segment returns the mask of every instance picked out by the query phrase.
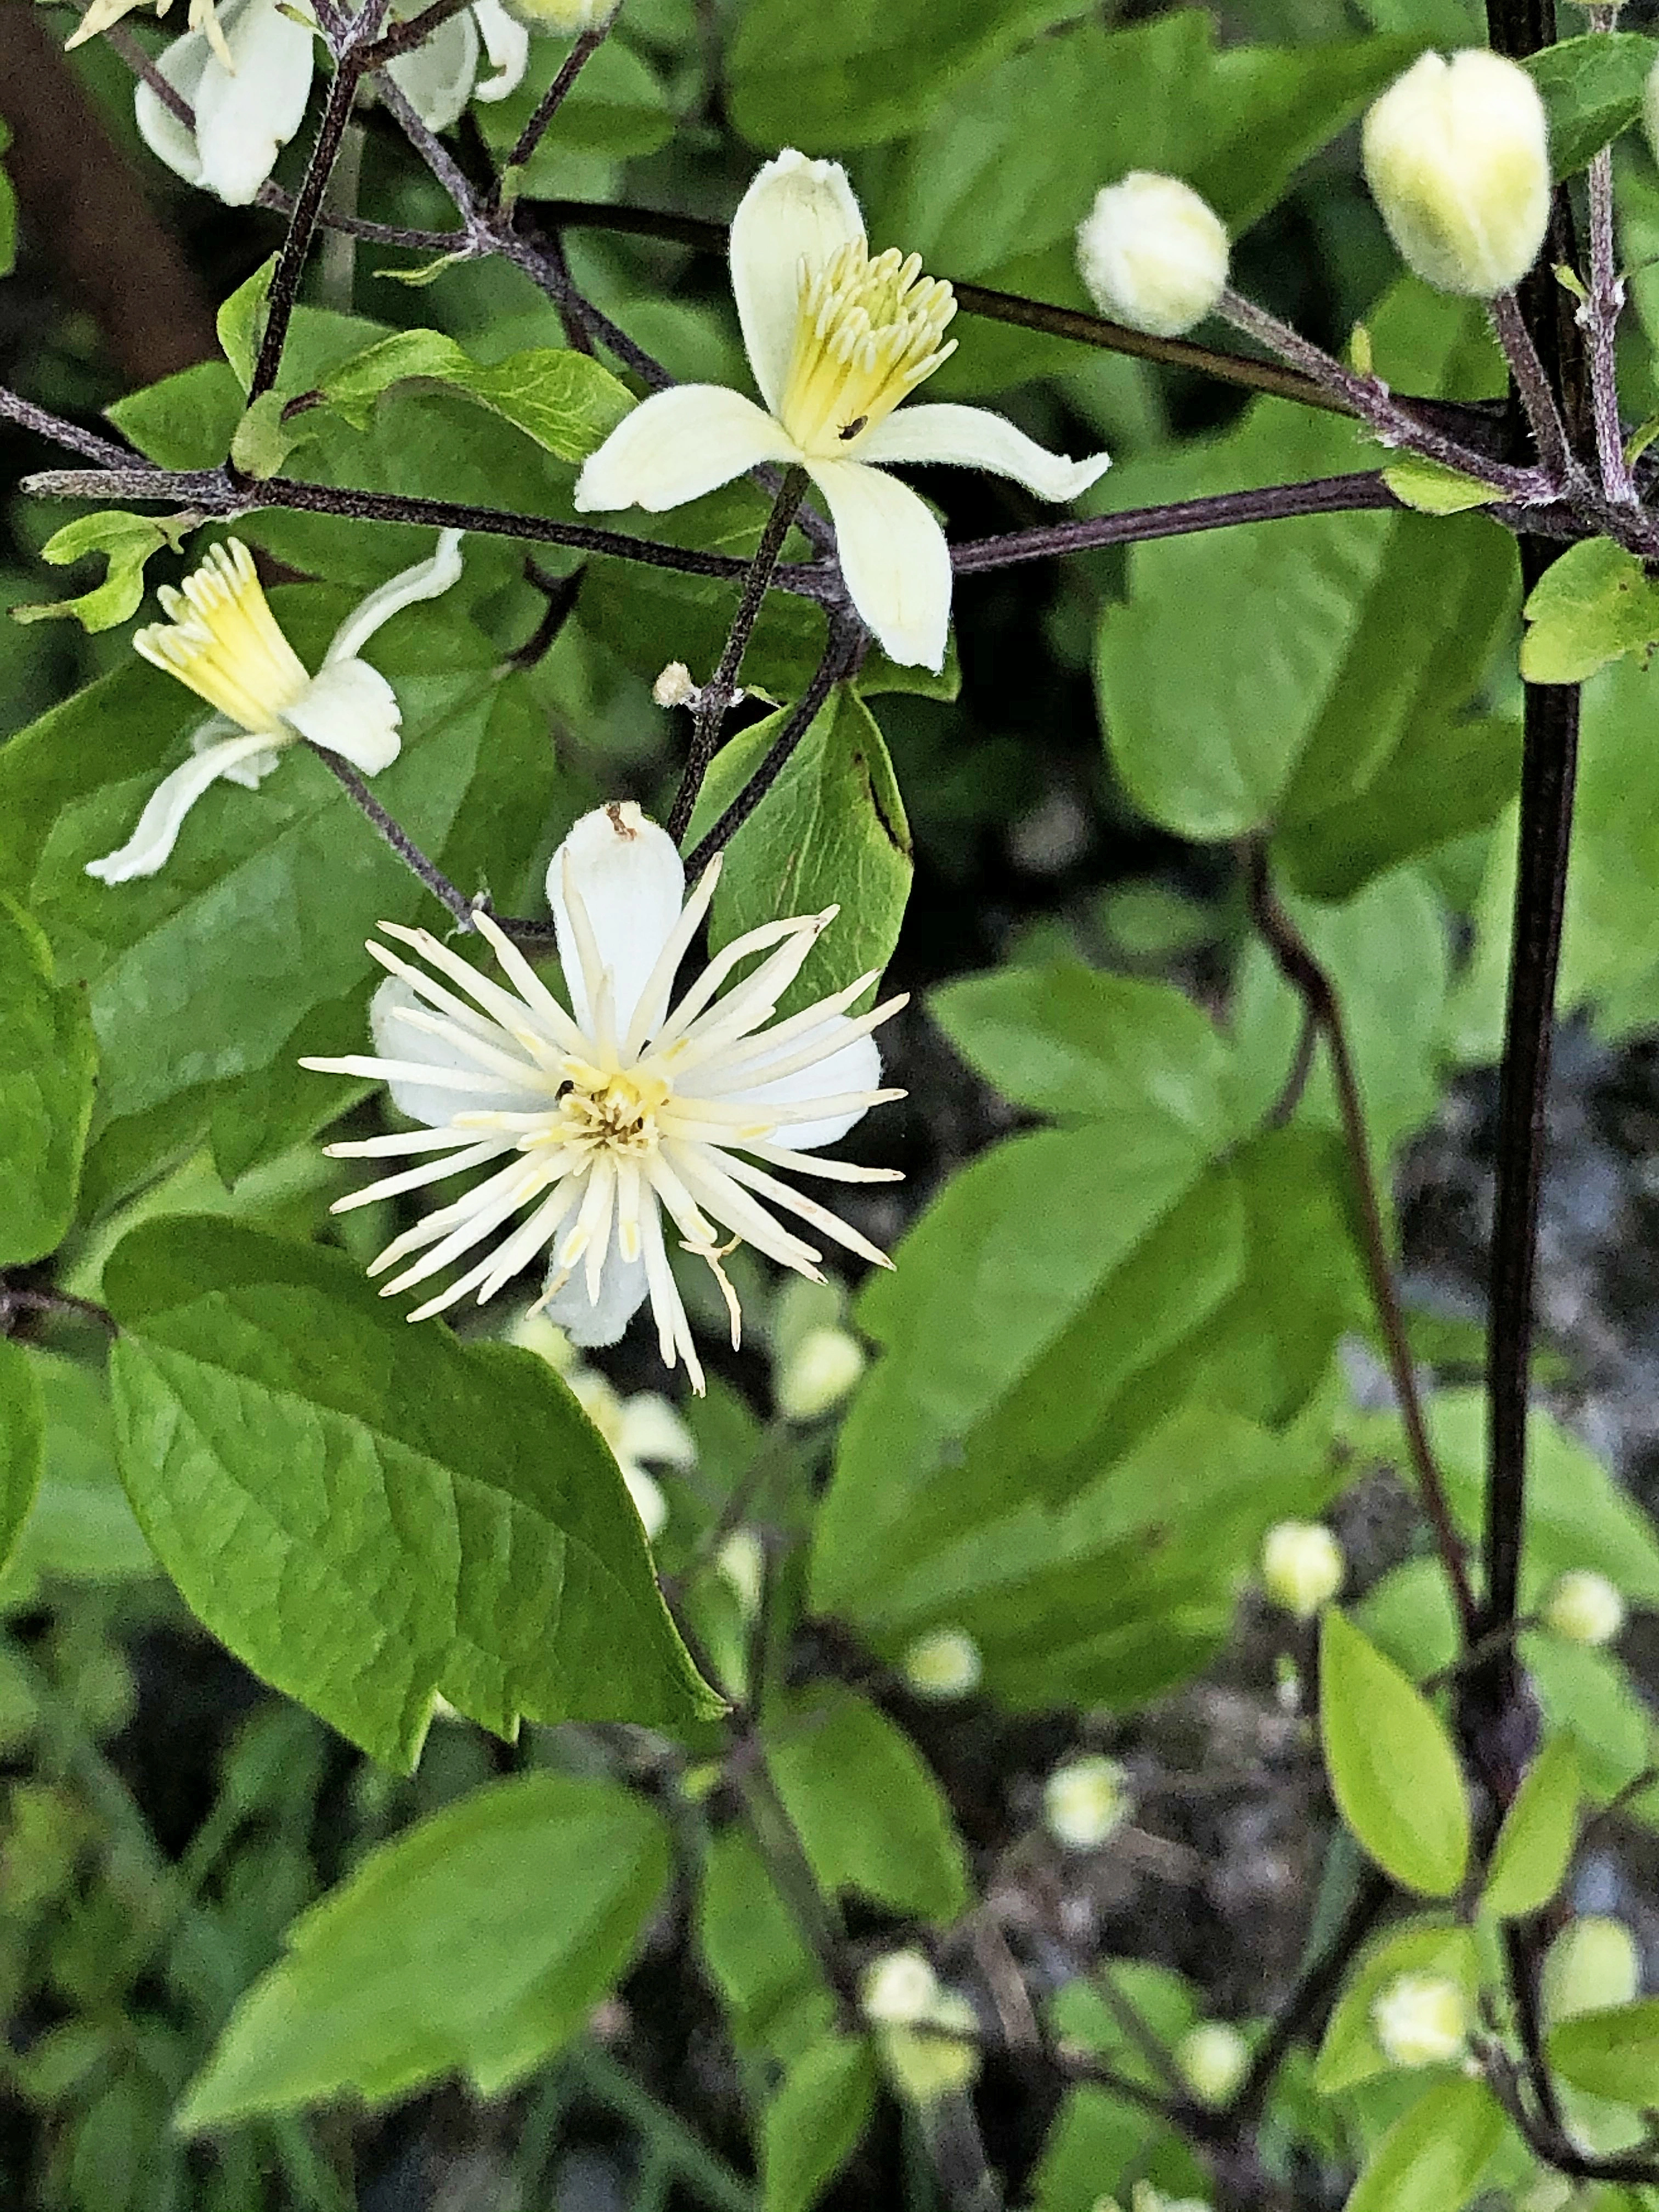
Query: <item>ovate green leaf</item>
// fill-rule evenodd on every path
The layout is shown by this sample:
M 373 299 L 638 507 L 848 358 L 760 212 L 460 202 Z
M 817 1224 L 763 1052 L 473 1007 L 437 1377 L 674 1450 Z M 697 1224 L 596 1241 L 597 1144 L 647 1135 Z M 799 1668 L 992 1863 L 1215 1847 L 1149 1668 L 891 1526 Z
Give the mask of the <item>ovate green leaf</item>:
M 58 982 L 46 939 L 24 910 L 0 894 L 0 1267 L 35 1261 L 56 1249 L 72 1218 L 92 1102 L 95 1051 L 85 994 L 72 985 Z
M 231 293 L 218 309 L 216 319 L 219 344 L 245 393 L 250 387 L 267 317 L 270 289 L 275 275 L 278 257 L 273 253 Z
M 430 379 L 452 386 L 513 423 L 560 459 L 574 462 L 586 459 L 628 412 L 631 404 L 626 388 L 591 356 L 573 350 L 542 349 L 518 353 L 490 366 L 477 362 L 453 339 L 436 331 L 416 328 L 387 337 L 331 371 L 319 386 L 326 401 L 359 430 L 367 428 L 380 396 L 400 383 Z
M 763 2212 L 809 2212 L 862 2137 L 873 2111 L 876 2081 L 873 2058 L 866 2041 L 836 2035 L 812 2045 L 790 2066 L 763 2116 L 762 2155 Z
M 9 1338 L 0 1334 L 0 1571 L 8 1565 L 33 1504 L 42 1470 L 45 1435 L 45 1415 L 40 1382 L 31 1353 Z
M 1474 477 L 1414 455 L 1388 465 L 1382 472 L 1388 488 L 1406 505 L 1430 515 L 1446 516 L 1496 503 L 1503 498 L 1502 492 Z
M 1606 538 L 1592 538 L 1574 545 L 1553 563 L 1534 587 L 1523 610 L 1528 627 L 1521 647 L 1521 671 L 1527 681 L 1536 684 L 1569 684 L 1581 681 L 1613 660 L 1632 653 L 1647 653 L 1659 639 L 1659 590 L 1639 558 Z
M 1659 2106 L 1659 1998 L 1649 1998 L 1634 2003 L 1582 2014 L 1560 2022 L 1550 2033 L 1547 2048 L 1551 2064 L 1571 2086 L 1613 2101 L 1640 2108 Z
M 1553 1899 L 1565 1877 L 1576 1841 L 1582 1792 L 1577 1757 L 1571 1735 L 1559 1733 L 1550 1738 L 1526 1776 L 1505 1817 L 1492 1852 L 1481 1901 L 1482 1909 L 1501 1918 L 1521 1917 L 1540 1910 Z
M 1344 2212 L 1459 2212 L 1478 2187 L 1483 2170 L 1501 2143 L 1506 2124 L 1503 2111 L 1483 2082 L 1463 2079 L 1437 2083 L 1394 2123 L 1376 2148 L 1346 2202 Z
M 1321 1717 L 1327 1772 L 1343 1820 L 1376 1864 L 1403 1886 L 1434 1896 L 1449 1896 L 1462 1883 L 1470 1845 L 1469 1814 L 1462 1777 L 1446 1729 L 1429 1702 L 1334 1606 L 1324 1616 L 1321 1655 Z
M 1529 57 L 1524 64 L 1543 98 L 1548 120 L 1552 172 L 1558 181 L 1584 169 L 1593 155 L 1638 119 L 1645 82 L 1659 53 L 1659 41 L 1635 33 L 1603 32 L 1567 38 Z

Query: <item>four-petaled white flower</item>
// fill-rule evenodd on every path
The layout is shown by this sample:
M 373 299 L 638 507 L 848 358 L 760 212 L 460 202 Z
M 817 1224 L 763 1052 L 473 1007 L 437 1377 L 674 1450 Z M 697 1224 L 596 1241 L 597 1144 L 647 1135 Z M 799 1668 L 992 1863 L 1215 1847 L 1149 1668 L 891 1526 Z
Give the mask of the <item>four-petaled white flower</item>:
M 159 73 L 193 110 L 194 129 L 183 123 L 146 82 L 135 88 L 135 121 L 149 149 L 183 179 L 234 205 L 249 204 L 270 176 L 279 152 L 298 131 L 310 96 L 314 65 L 314 30 L 307 0 L 222 0 L 216 19 L 210 0 L 191 0 L 191 28 L 158 58 Z M 523 78 L 528 58 L 528 33 L 497 0 L 471 0 L 471 4 L 438 27 L 419 46 L 386 64 L 386 71 L 433 131 L 449 128 L 472 97 L 493 101 L 507 96 Z M 124 11 L 129 0 L 112 1 L 100 10 L 100 27 Z M 478 82 L 481 43 L 495 73 Z
M 423 1129 L 335 1145 L 333 1157 L 441 1156 L 390 1175 L 336 1205 L 340 1212 L 489 1165 L 485 1179 L 393 1240 L 372 1265 L 376 1275 L 407 1261 L 381 1294 L 413 1288 L 483 1246 L 485 1254 L 409 1316 L 417 1322 L 473 1292 L 481 1305 L 545 1250 L 550 1262 L 540 1306 L 582 1346 L 614 1343 L 648 1295 L 665 1365 L 681 1357 L 697 1391 L 703 1377 L 666 1251 L 662 1215 L 721 1283 L 737 1344 L 740 1316 L 720 1261 L 740 1240 L 814 1280 L 822 1253 L 782 1224 L 774 1207 L 878 1265 L 891 1264 L 862 1235 L 768 1171 L 779 1167 L 842 1182 L 894 1181 L 893 1172 L 813 1158 L 876 1104 L 904 1094 L 882 1088 L 873 1030 L 906 1002 L 899 997 L 854 1018 L 847 1012 L 877 979 L 874 972 L 769 1028 L 777 1005 L 836 910 L 763 925 L 720 951 L 670 1010 L 675 976 L 714 897 L 718 859 L 685 900 L 684 868 L 671 839 L 630 803 L 612 803 L 580 819 L 552 859 L 547 884 L 570 1007 L 562 1006 L 517 947 L 483 912 L 474 918 L 512 988 L 503 988 L 427 932 L 381 925 L 457 989 L 372 941 L 368 950 L 391 972 L 371 1010 L 377 1055 L 305 1060 L 305 1066 L 386 1081 L 396 1104 Z M 721 985 L 756 955 L 759 964 L 720 997 Z
M 205 562 L 176 589 L 165 586 L 157 595 L 169 620 L 139 629 L 132 642 L 142 657 L 176 678 L 216 710 L 192 734 L 193 757 L 163 779 L 144 807 L 132 836 L 120 849 L 88 864 L 86 872 L 111 884 L 155 873 L 169 857 L 187 813 L 214 781 L 222 777 L 252 789 L 276 766 L 282 750 L 304 737 L 369 775 L 392 763 L 400 750 L 401 708 L 389 682 L 358 655 L 369 639 L 399 609 L 447 591 L 460 574 L 459 532 L 445 531 L 434 556 L 398 574 L 368 595 L 337 632 L 315 676 L 310 675 L 270 611 L 246 546 L 234 538 L 212 547 Z
M 730 231 L 731 275 L 745 349 L 764 407 L 722 386 L 677 386 L 643 400 L 583 466 L 574 499 L 581 511 L 676 508 L 765 462 L 793 464 L 805 470 L 830 509 L 843 578 L 855 608 L 894 662 L 940 668 L 945 648 L 951 591 L 950 553 L 940 527 L 918 495 L 884 471 L 884 464 L 934 462 L 981 468 L 1014 478 L 1046 500 L 1069 501 L 1091 485 L 1109 465 L 1105 453 L 1077 463 L 1049 453 L 994 412 L 958 404 L 923 404 L 893 411 L 955 349 L 943 335 L 956 307 L 950 285 L 922 276 L 919 257 L 891 248 L 872 258 L 858 204 L 842 167 L 787 149 L 762 168 L 738 207 Z

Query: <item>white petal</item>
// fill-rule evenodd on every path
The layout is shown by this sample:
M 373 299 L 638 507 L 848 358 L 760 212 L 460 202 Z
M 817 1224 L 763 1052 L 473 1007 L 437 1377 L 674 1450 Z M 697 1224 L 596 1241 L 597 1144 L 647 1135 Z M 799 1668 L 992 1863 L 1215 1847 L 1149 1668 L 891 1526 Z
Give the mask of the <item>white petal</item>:
M 583 1272 L 579 1267 L 565 1285 L 548 1299 L 542 1310 L 555 1324 L 564 1328 L 574 1344 L 585 1348 L 604 1347 L 618 1342 L 630 1319 L 647 1297 L 647 1285 L 644 1260 L 624 1261 L 614 1242 L 605 1259 L 597 1300 L 590 1300 Z
M 400 749 L 401 708 L 389 682 L 378 672 L 362 660 L 343 660 L 324 666 L 295 703 L 286 710 L 283 719 L 311 741 L 340 756 L 369 776 L 377 774 L 397 758 Z
M 473 0 L 472 10 L 489 58 L 497 74 L 474 85 L 474 97 L 489 102 L 502 100 L 516 89 L 526 72 L 529 48 L 529 32 L 496 0 Z
M 809 159 L 787 148 L 758 172 L 736 211 L 730 230 L 731 277 L 744 344 L 757 385 L 769 408 L 777 408 L 793 354 L 803 262 L 810 270 L 820 267 L 842 245 L 865 238 L 864 222 L 844 169 L 836 162 Z
M 618 1455 L 624 1461 L 661 1463 L 681 1467 L 695 1464 L 697 1447 L 689 1428 L 667 1400 L 654 1393 L 640 1393 L 623 1402 L 618 1441 Z
M 441 596 L 458 580 L 462 572 L 461 532 L 454 530 L 441 531 L 434 553 L 426 560 L 402 571 L 368 594 L 337 631 L 325 656 L 324 666 L 356 657 L 371 637 L 395 614 L 409 605 Z
M 229 205 L 250 204 L 271 173 L 278 153 L 300 128 L 310 93 L 313 66 L 313 33 L 271 0 L 249 0 L 226 33 L 236 66 L 234 76 L 215 59 L 203 72 L 194 107 L 202 184 Z
M 171 855 L 185 817 L 213 782 L 234 767 L 270 749 L 269 736 L 245 735 L 207 748 L 164 778 L 149 798 L 127 843 L 114 853 L 87 864 L 85 872 L 112 884 L 155 873 Z
M 919 496 L 902 482 L 860 461 L 815 461 L 808 471 L 830 507 L 842 575 L 856 609 L 894 663 L 942 669 L 948 630 L 952 583 L 949 552 L 943 532 Z
M 139 133 L 151 151 L 185 181 L 195 186 L 202 182 L 202 162 L 195 133 L 163 105 L 147 82 L 141 80 L 135 88 L 135 119 Z M 173 40 L 156 59 L 159 72 L 194 111 L 204 76 L 210 64 L 219 67 L 205 34 L 191 32 Z
M 901 408 L 870 431 L 860 444 L 858 459 L 870 463 L 935 463 L 982 469 L 1016 480 L 1045 501 L 1063 501 L 1076 498 L 1103 475 L 1110 464 L 1104 452 L 1078 462 L 1050 453 L 999 415 L 988 410 L 950 404 L 921 404 Z
M 584 465 L 574 489 L 574 506 L 580 512 L 609 512 L 635 506 L 653 514 L 671 510 L 720 487 L 761 463 L 799 459 L 793 442 L 771 416 L 740 394 L 717 386 L 688 385 L 653 394 L 637 406 Z
M 397 58 L 387 65 L 387 73 L 412 105 L 429 131 L 445 131 L 458 119 L 471 94 L 477 68 L 479 44 L 477 27 L 466 9 L 443 22 L 412 51 Z
M 246 789 L 255 790 L 279 763 L 281 750 L 268 745 L 264 750 L 222 764 L 218 772 L 223 779 Z M 228 716 L 215 714 L 207 717 L 191 736 L 191 750 L 199 755 L 247 733 Z
M 423 1003 L 410 985 L 399 977 L 389 976 L 376 988 L 370 1003 L 370 1027 L 377 1054 L 395 1062 L 414 1058 L 441 1069 L 477 1073 L 478 1061 L 465 1052 L 458 1035 L 455 1042 L 415 1030 L 398 1017 L 422 1007 Z M 451 1123 L 458 1113 L 520 1111 L 549 1107 L 548 1093 L 503 1082 L 498 1088 L 462 1093 L 447 1087 L 394 1078 L 387 1085 L 397 1109 L 410 1119 L 439 1128 Z
M 547 877 L 547 894 L 555 918 L 558 946 L 576 1021 L 591 1035 L 594 1007 L 575 942 L 575 932 L 565 893 L 565 866 L 588 916 L 600 960 L 612 979 L 612 1015 L 618 1035 L 626 1035 L 642 993 L 679 916 L 684 892 L 684 866 L 671 838 L 629 801 L 599 808 L 579 820 L 553 856 Z
M 757 1080 L 753 1087 L 732 1094 L 728 1103 L 781 1107 L 878 1088 L 882 1067 L 875 1038 L 868 1034 L 855 1036 L 815 1064 L 771 1081 Z M 814 1151 L 839 1140 L 862 1118 L 863 1109 L 788 1128 L 787 1140 L 793 1150 Z M 824 1026 L 830 1036 L 836 1028 L 853 1029 L 853 1023 L 838 1015 Z M 763 1062 L 757 1073 L 764 1078 Z

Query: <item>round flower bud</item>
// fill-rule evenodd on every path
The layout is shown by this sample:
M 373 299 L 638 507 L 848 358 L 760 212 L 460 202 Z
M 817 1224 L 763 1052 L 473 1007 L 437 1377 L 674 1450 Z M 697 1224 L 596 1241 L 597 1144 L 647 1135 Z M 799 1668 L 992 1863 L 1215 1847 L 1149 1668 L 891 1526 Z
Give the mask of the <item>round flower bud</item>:
M 960 1630 L 942 1627 L 917 1638 L 904 1656 L 901 1668 L 908 1686 L 917 1695 L 942 1701 L 967 1696 L 978 1686 L 982 1672 L 982 1658 L 975 1640 Z
M 775 1376 L 775 1393 L 778 1411 L 789 1421 L 805 1424 L 817 1419 L 843 1400 L 858 1382 L 866 1367 L 866 1355 L 857 1339 L 846 1330 L 832 1327 L 817 1327 L 805 1332 Z
M 1044 1788 L 1044 1820 L 1050 1835 L 1066 1849 L 1080 1851 L 1098 1848 L 1127 1818 L 1132 1806 L 1124 1768 L 1116 1760 L 1097 1753 L 1066 1762 L 1051 1773 Z
M 696 696 L 697 688 L 685 663 L 677 660 L 666 664 L 654 681 L 651 695 L 655 704 L 665 709 L 687 705 Z
M 1603 1645 L 1615 1639 L 1624 1626 L 1626 1611 L 1621 1593 L 1607 1577 L 1587 1569 L 1564 1572 L 1548 1590 L 1540 1610 L 1545 1625 L 1564 1640 L 1591 1645 Z
M 940 1992 L 934 1969 L 923 1954 L 911 1947 L 883 1954 L 865 1969 L 860 1985 L 860 2002 L 866 2019 L 880 2026 L 909 2026 L 927 2017 Z
M 913 2104 L 926 2106 L 970 2088 L 979 2072 L 978 2020 L 970 2002 L 958 1993 L 939 1990 L 927 2013 L 914 2025 L 888 2027 L 881 2032 L 878 2046 L 890 2080 L 896 2093 Z
M 1366 179 L 1390 236 L 1408 268 L 1442 291 L 1486 299 L 1516 284 L 1536 260 L 1547 226 L 1551 182 L 1545 109 L 1534 81 L 1517 64 L 1484 49 L 1470 49 L 1446 58 L 1426 52 L 1370 107 L 1364 124 L 1363 152 Z
M 611 12 L 616 0 L 506 0 L 509 11 L 529 28 L 548 32 L 571 38 L 595 27 Z
M 765 1581 L 765 1554 L 760 1538 L 752 1528 L 742 1528 L 734 1530 L 723 1542 L 715 1556 L 717 1567 L 734 1593 L 744 1620 L 753 1620 L 759 1612 Z
M 1466 1996 L 1457 1983 L 1443 1976 L 1406 1972 L 1392 1980 L 1376 1999 L 1371 2010 L 1373 2030 L 1384 2056 L 1396 2067 L 1413 2068 L 1448 2063 L 1462 2055 L 1469 2024 Z
M 1174 2054 L 1176 2067 L 1196 2096 L 1207 2104 L 1218 2106 L 1226 2104 L 1243 2079 L 1249 2063 L 1249 2048 L 1238 2030 L 1222 2021 L 1205 2021 L 1196 2026 L 1177 2044 Z
M 1274 1525 L 1265 1536 L 1261 1558 L 1261 1578 L 1270 1598 L 1300 1620 L 1311 1620 L 1340 1589 L 1346 1572 L 1345 1557 L 1334 1535 L 1323 1524 L 1287 1521 Z
M 1159 337 L 1176 337 L 1189 331 L 1215 308 L 1228 280 L 1229 244 L 1226 229 L 1202 197 L 1178 178 L 1137 170 L 1099 192 L 1077 233 L 1078 266 L 1085 287 L 1102 313 L 1138 330 Z
M 1546 2014 L 1553 2022 L 1584 2013 L 1626 2004 L 1635 1998 L 1640 1985 L 1640 1963 L 1634 1938 L 1625 1923 L 1609 1917 L 1589 1916 L 1573 1921 L 1553 1942 L 1546 1959 L 1542 1978 L 1542 1996 Z

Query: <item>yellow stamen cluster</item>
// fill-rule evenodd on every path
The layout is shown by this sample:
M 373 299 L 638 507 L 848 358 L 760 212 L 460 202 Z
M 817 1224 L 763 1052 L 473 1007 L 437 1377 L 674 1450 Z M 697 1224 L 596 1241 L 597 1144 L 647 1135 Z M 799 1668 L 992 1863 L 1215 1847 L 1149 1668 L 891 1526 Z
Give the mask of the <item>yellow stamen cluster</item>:
M 940 342 L 957 307 L 950 283 L 924 276 L 919 256 L 889 248 L 872 259 L 861 240 L 845 243 L 818 270 L 802 269 L 793 353 L 778 413 L 785 428 L 804 452 L 815 459 L 852 457 L 863 437 L 948 357 L 956 342 Z
M 157 596 L 169 620 L 137 631 L 132 642 L 139 654 L 181 682 L 245 731 L 282 740 L 294 734 L 282 726 L 282 716 L 303 696 L 312 679 L 270 611 L 246 546 L 234 539 L 212 548 L 203 565 L 176 588 L 163 586 Z
M 616 1157 L 637 1158 L 653 1152 L 660 1140 L 656 1115 L 671 1094 L 667 1082 L 641 1072 L 610 1073 L 574 1061 L 567 1063 L 574 1079 L 560 1098 L 557 1136 L 562 1143 L 592 1152 L 607 1151 Z

